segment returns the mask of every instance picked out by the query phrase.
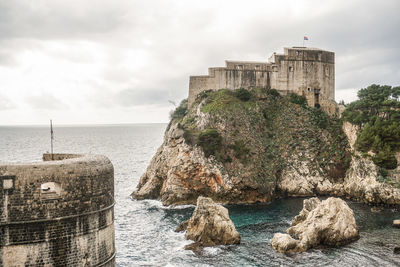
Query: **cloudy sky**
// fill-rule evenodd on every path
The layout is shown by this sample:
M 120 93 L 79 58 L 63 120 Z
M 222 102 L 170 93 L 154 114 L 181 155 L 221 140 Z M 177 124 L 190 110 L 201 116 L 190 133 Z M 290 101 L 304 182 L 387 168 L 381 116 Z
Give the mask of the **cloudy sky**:
M 372 83 L 400 85 L 400 0 L 361 1 L 303 1 L 299 0 L 259 1 L 208 0 L 196 1 L 153 1 L 115 0 L 111 1 L 53 0 L 0 0 L 0 125 L 46 124 L 51 117 L 58 124 L 89 124 L 167 122 L 169 112 L 173 107 L 169 100 L 177 102 L 187 97 L 189 75 L 206 74 L 209 66 L 224 66 L 224 60 L 256 60 L 265 61 L 274 52 L 283 52 L 283 47 L 301 45 L 304 34 L 310 38 L 306 45 L 336 52 L 336 100 L 351 101 L 355 99 L 357 90 Z

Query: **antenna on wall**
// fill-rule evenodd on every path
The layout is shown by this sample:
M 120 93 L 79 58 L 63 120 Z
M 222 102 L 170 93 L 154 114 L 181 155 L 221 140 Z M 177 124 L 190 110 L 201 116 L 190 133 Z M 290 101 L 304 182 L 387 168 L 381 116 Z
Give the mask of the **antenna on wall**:
M 54 137 L 53 130 L 52 121 L 50 118 L 50 125 L 51 141 L 51 159 L 54 160 L 53 149 L 53 143 Z

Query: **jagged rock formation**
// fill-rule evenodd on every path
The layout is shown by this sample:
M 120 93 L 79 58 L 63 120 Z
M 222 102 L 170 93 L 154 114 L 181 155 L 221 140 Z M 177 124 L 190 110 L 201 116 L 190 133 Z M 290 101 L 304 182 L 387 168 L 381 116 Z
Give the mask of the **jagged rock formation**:
M 321 202 L 318 198 L 305 199 L 303 209 L 299 215 L 295 217 L 290 228 L 287 229 L 287 234 L 283 234 L 279 233 L 275 234 L 271 241 L 272 247 L 280 252 L 302 252 L 319 245 L 339 246 L 353 241 L 359 237 L 358 229 L 355 221 L 353 212 L 343 200 L 331 197 Z
M 281 181 L 291 180 L 308 175 L 319 179 L 321 184 L 328 189 L 321 192 L 331 192 L 329 185 L 342 180 L 350 160 L 349 154 L 346 154 L 347 142 L 346 138 L 337 122 L 318 110 L 297 104 L 288 97 L 283 97 L 264 90 L 252 90 L 249 101 L 243 101 L 236 96 L 234 91 L 222 90 L 214 92 L 207 92 L 199 97 L 185 116 L 172 119 L 166 131 L 164 141 L 141 178 L 137 190 L 131 195 L 137 199 L 149 198 L 160 199 L 165 205 L 189 203 L 193 204 L 200 195 L 208 196 L 222 203 L 243 203 L 268 202 L 281 193 L 298 195 L 284 186 L 290 183 Z M 199 137 L 210 129 L 214 129 L 221 138 L 221 144 L 213 151 L 199 144 Z M 300 195 L 312 195 L 318 192 L 313 187 Z
M 213 202 L 211 198 L 202 197 L 200 196 L 197 201 L 197 205 L 191 218 L 187 221 L 182 222 L 178 227 L 177 231 L 186 231 L 185 238 L 195 241 L 196 245 L 190 245 L 189 249 L 197 246 L 205 247 L 219 245 L 231 245 L 240 243 L 240 236 L 229 216 L 228 210 L 224 207 Z
M 295 97 L 275 95 L 273 90 L 253 89 L 249 98 L 244 101 L 239 98 L 235 91 L 223 90 L 202 93 L 185 114 L 173 118 L 167 128 L 164 141 L 141 178 L 137 189 L 132 193 L 132 197 L 138 199 L 160 199 L 164 205 L 187 204 L 194 204 L 199 195 L 211 197 L 221 203 L 244 203 L 267 202 L 279 196 L 307 196 L 326 195 L 350 198 L 372 204 L 400 204 L 400 189 L 388 183 L 379 181 L 379 170 L 370 159 L 362 157 L 353 147 L 357 136 L 357 129 L 349 123 L 342 124 L 337 119 L 329 117 L 317 109 L 310 108 Z M 213 131 L 221 138 L 200 143 L 200 136 Z M 389 174 L 399 180 L 400 166 Z M 211 146 L 212 141 L 218 141 L 217 145 Z
M 360 201 L 372 204 L 388 204 L 392 205 L 396 204 L 400 204 L 400 189 L 393 186 L 387 183 L 378 181 L 379 172 L 377 166 L 373 163 L 371 159 L 363 157 L 359 152 L 355 151 L 354 146 L 357 136 L 357 130 L 355 126 L 347 122 L 343 123 L 343 129 L 349 140 L 353 155 L 352 159 L 343 184 L 343 190 L 345 195 L 354 199 Z M 396 170 L 391 171 L 391 175 L 394 176 L 400 172 L 400 165 Z M 397 156 L 400 156 L 399 152 Z M 396 179 L 398 178 L 394 177 L 392 178 Z

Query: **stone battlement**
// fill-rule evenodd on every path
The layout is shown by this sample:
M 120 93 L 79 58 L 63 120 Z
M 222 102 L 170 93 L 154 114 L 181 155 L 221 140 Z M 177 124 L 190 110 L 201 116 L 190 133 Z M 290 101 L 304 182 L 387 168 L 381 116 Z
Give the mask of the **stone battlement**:
M 43 162 L 20 164 L 0 164 L 0 230 L 2 234 L 0 238 L 0 260 L 3 266 L 36 266 L 40 265 L 51 266 L 115 266 L 114 221 L 114 172 L 113 165 L 107 157 L 98 155 L 54 154 L 43 154 Z
M 320 106 L 326 111 L 331 114 L 336 112 L 336 105 L 334 101 L 335 87 L 334 53 L 315 48 L 299 47 L 294 47 L 290 48 L 284 48 L 284 54 L 278 54 L 274 53 L 267 62 L 239 61 L 225 61 L 225 67 L 208 68 L 208 75 L 194 76 L 190 76 L 188 104 L 191 106 L 199 93 L 208 90 L 228 89 L 233 90 L 243 88 L 247 89 L 254 88 L 276 89 L 283 94 L 290 92 L 305 96 L 310 106 Z

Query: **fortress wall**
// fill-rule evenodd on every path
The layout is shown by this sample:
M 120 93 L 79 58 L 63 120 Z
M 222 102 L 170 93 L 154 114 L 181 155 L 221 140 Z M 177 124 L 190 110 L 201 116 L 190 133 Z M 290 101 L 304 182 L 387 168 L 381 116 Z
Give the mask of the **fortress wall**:
M 268 62 L 226 61 L 226 68 L 209 68 L 209 75 L 203 76 L 190 76 L 188 105 L 191 106 L 197 95 L 203 91 L 210 90 L 247 88 L 248 89 L 253 87 L 266 88 L 273 88 L 282 93 L 286 93 L 290 92 L 305 96 L 309 105 L 313 107 L 318 104 L 325 110 L 332 110 L 331 106 L 334 102 L 335 92 L 335 84 L 334 53 L 313 48 L 297 47 L 283 49 L 285 54 L 273 54 Z M 325 108 L 321 105 L 327 105 Z
M 334 73 L 334 53 L 330 52 L 313 49 L 311 50 L 298 50 L 294 48 L 289 49 L 285 47 L 285 55 L 275 55 L 274 61 L 278 66 L 278 70 L 273 80 L 272 87 L 281 90 L 288 90 L 301 95 L 305 95 L 311 107 L 314 106 L 314 89 L 320 90 L 321 97 L 334 100 Z
M 54 158 L 63 160 L 58 160 L 27 164 L 18 164 L 0 165 L 0 233 L 0 259 L 4 266 L 12 265 L 25 266 L 47 265 L 52 266 L 115 266 L 114 227 L 114 174 L 113 165 L 106 157 L 98 155 L 86 155 L 54 154 Z M 42 156 L 46 161 L 52 158 L 46 154 Z
M 62 160 L 81 157 L 84 155 L 74 154 L 68 154 L 56 153 L 58 154 L 45 153 L 42 158 L 44 162 L 45 161 L 60 160 Z
M 209 71 L 210 75 L 206 76 L 191 76 L 189 84 L 189 96 L 188 101 L 189 107 L 195 100 L 196 96 L 202 92 L 207 90 L 230 89 L 232 90 L 242 88 L 249 88 L 253 87 L 266 88 L 270 88 L 269 75 L 269 71 L 253 70 L 242 70 L 222 68 L 210 68 Z

